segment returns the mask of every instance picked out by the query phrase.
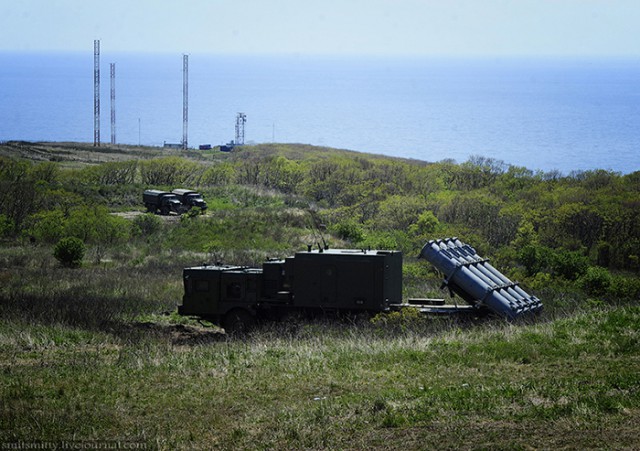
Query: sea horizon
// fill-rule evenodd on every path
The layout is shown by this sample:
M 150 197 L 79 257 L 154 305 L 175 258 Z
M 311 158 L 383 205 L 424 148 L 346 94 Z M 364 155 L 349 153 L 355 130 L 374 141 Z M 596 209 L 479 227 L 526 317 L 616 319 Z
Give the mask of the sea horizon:
M 624 173 L 640 170 L 640 59 L 617 57 L 427 57 L 390 57 L 318 55 L 267 55 L 257 56 L 192 53 L 189 58 L 189 146 L 224 144 L 234 138 L 235 115 L 239 112 L 247 114 L 246 143 L 275 142 L 309 144 L 434 162 L 451 159 L 461 163 L 476 154 L 533 170 L 569 172 L 576 170 L 604 169 Z M 13 140 L 93 143 L 93 52 L 1 52 L 0 64 L 0 142 Z M 116 135 L 118 144 L 162 146 L 166 142 L 182 141 L 182 54 L 110 52 L 102 51 L 100 60 L 101 142 L 110 141 L 110 92 L 109 63 L 116 62 Z

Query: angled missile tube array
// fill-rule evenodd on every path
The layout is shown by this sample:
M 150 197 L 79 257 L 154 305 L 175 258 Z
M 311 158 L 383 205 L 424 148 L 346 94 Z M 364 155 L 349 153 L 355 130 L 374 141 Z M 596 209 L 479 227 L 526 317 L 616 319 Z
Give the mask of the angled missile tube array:
M 425 244 L 419 257 L 424 258 L 432 264 L 446 276 L 443 285 L 448 287 L 451 292 L 459 295 L 466 301 L 477 307 L 485 307 L 497 314 L 508 319 L 513 319 L 542 311 L 542 302 L 536 297 L 528 294 L 517 283 L 510 280 L 477 254 L 474 248 L 462 242 L 455 237 L 429 241 Z

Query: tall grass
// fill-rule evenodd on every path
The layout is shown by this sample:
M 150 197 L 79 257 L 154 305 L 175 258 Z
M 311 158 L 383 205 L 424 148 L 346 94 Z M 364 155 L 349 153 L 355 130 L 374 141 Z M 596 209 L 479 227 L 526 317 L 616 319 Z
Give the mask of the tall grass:
M 5 440 L 118 439 L 138 440 L 161 449 L 185 448 L 256 449 L 470 448 L 575 447 L 631 447 L 635 444 L 640 400 L 638 308 L 629 307 L 581 314 L 569 319 L 518 327 L 498 321 L 475 326 L 472 333 L 456 323 L 429 332 L 408 330 L 395 334 L 380 333 L 380 327 L 323 323 L 302 323 L 284 332 L 266 327 L 244 340 L 219 340 L 204 344 L 176 342 L 175 326 L 142 339 L 108 332 L 76 332 L 67 327 L 24 323 L 22 340 L 7 338 L 16 332 L 4 318 L 0 323 L 3 365 L 2 379 L 2 435 Z M 26 334 L 41 345 L 25 349 Z M 184 330 L 196 330 L 196 325 L 187 325 Z M 61 336 L 57 341 L 44 338 Z
M 0 288 L 0 310 L 3 316 L 46 324 L 63 324 L 82 327 L 95 327 L 111 321 L 126 321 L 144 313 L 174 310 L 180 300 L 182 291 L 181 279 L 176 277 L 182 266 L 179 259 L 172 262 L 165 260 L 161 265 L 150 258 L 146 265 L 132 266 L 125 264 L 118 264 L 111 267 L 106 264 L 93 265 L 87 262 L 83 268 L 73 269 L 61 267 L 53 258 L 49 247 L 33 247 L 35 248 L 4 249 L 0 257 L 6 269 L 0 272 L 3 282 Z

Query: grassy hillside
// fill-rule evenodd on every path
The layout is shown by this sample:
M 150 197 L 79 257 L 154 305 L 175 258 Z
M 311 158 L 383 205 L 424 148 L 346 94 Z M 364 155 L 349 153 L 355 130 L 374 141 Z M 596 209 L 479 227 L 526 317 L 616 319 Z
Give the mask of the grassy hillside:
M 124 441 L 149 449 L 226 449 L 623 448 L 636 448 L 640 413 L 640 263 L 640 172 L 624 175 L 601 170 L 568 174 L 538 173 L 478 156 L 460 164 L 450 161 L 427 163 L 310 146 L 277 144 L 248 146 L 231 153 L 184 151 L 124 146 L 94 148 L 85 144 L 11 142 L 0 147 L 0 443 L 73 442 L 96 445 Z M 404 296 L 443 297 L 438 273 L 415 257 L 427 239 L 458 235 L 492 260 L 493 264 L 542 299 L 546 309 L 536 322 L 509 324 L 497 319 L 469 320 L 391 315 L 356 323 L 302 322 L 294 319 L 284 324 L 267 324 L 244 340 L 232 340 L 214 326 L 175 315 L 182 292 L 181 268 L 208 261 L 255 265 L 269 257 L 283 257 L 320 240 L 312 216 L 325 224 L 324 238 L 334 247 L 387 248 L 404 250 Z M 140 198 L 144 188 L 195 188 L 203 192 L 210 207 L 206 214 L 163 217 L 146 214 Z M 80 239 L 88 251 L 77 267 L 63 266 L 54 256 L 55 245 L 68 236 Z

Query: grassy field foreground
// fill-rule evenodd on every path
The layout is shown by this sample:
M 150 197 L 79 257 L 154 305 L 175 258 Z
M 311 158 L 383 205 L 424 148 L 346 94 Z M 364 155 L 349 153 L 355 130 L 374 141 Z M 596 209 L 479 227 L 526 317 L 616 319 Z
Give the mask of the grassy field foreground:
M 155 316 L 143 321 L 89 328 L 13 318 L 0 320 L 0 430 L 3 442 L 131 440 L 151 449 L 200 448 L 316 449 L 515 448 L 636 448 L 640 442 L 637 435 L 640 418 L 640 307 L 603 308 L 550 322 L 515 326 L 496 321 L 468 326 L 445 320 L 431 320 L 414 327 L 304 323 L 287 327 L 267 326 L 245 340 L 230 340 L 213 328 L 176 322 L 170 317 Z

